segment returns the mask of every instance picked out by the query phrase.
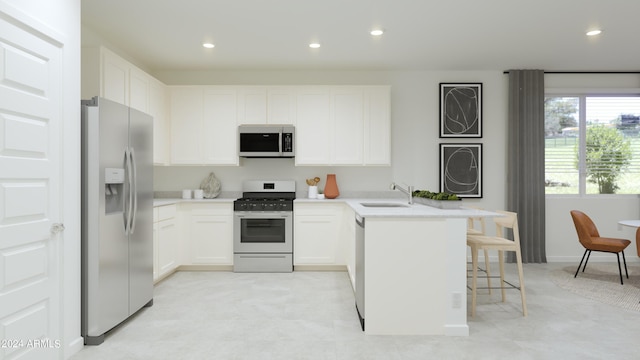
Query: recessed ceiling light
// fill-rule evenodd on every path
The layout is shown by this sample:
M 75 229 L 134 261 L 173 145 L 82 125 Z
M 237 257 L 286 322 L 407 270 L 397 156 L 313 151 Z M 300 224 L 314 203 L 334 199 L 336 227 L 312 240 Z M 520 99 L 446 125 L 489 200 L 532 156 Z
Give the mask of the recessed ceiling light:
M 310 48 L 314 48 L 315 49 L 320 47 L 321 45 L 318 43 L 310 43 L 309 46 Z
M 370 34 L 374 36 L 380 36 L 385 32 L 381 29 L 375 29 L 371 31 Z
M 594 30 L 592 30 L 587 32 L 586 35 L 589 36 L 593 36 L 601 34 L 602 31 L 598 29 Z
M 208 43 L 203 43 L 202 46 L 206 48 L 209 48 L 210 49 L 215 47 L 216 46 L 212 43 L 210 43 L 206 42 Z

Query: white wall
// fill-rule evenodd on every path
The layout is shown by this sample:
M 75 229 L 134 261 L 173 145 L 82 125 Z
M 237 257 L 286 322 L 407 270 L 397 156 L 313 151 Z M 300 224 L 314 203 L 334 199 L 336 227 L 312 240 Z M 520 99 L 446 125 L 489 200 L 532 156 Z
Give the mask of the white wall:
M 548 196 L 546 203 L 546 227 L 547 256 L 549 262 L 559 262 L 564 261 L 575 262 L 577 266 L 584 251 L 578 240 L 575 228 L 569 212 L 574 209 L 582 211 L 592 218 L 598 229 L 601 236 L 607 237 L 624 238 L 633 241 L 625 252 L 627 263 L 640 263 L 636 252 L 635 229 L 628 227 L 620 227 L 616 224 L 619 220 L 632 219 L 640 219 L 640 202 L 637 195 L 615 196 L 604 195 L 600 196 L 579 197 L 575 196 Z M 615 262 L 616 258 L 614 254 L 593 252 L 589 261 Z
M 79 102 L 80 96 L 80 0 L 2 0 L 57 32 L 64 43 L 63 54 L 63 102 L 64 135 L 63 164 L 64 203 L 61 216 L 65 226 L 63 249 L 63 258 L 59 259 L 62 270 L 60 286 L 62 295 L 62 306 L 60 318 L 64 320 L 61 331 L 63 335 L 62 343 L 64 347 L 64 358 L 68 358 L 83 347 L 80 335 L 80 160 L 80 130 L 79 126 L 80 112 Z

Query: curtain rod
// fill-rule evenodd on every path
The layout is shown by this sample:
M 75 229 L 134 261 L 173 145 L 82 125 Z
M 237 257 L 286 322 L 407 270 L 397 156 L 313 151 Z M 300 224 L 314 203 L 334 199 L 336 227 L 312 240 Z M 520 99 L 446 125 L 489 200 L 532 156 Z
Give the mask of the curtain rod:
M 640 74 L 640 71 L 544 71 L 545 74 Z M 503 74 L 507 74 L 510 72 L 508 71 L 504 71 Z

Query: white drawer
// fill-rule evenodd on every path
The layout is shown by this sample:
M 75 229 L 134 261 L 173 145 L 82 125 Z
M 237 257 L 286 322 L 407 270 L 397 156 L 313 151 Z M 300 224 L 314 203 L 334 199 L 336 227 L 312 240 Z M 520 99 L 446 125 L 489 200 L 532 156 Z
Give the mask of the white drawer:
M 319 202 L 314 204 L 304 203 L 294 203 L 294 215 L 312 215 L 316 216 L 321 215 L 340 215 L 344 207 L 344 203 L 323 203 Z
M 176 205 L 165 205 L 167 206 L 162 206 L 154 208 L 158 211 L 157 221 L 160 221 L 170 219 L 175 217 L 176 215 Z
M 192 215 L 233 215 L 233 203 L 221 203 L 219 204 L 191 204 L 191 211 Z

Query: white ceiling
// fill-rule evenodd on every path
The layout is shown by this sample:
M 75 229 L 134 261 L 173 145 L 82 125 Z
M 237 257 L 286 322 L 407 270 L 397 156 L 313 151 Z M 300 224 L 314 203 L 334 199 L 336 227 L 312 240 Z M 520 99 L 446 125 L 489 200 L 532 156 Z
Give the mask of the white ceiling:
M 505 70 L 515 68 L 533 68 L 562 71 L 623 71 L 640 70 L 640 1 L 635 0 L 293 0 L 82 0 L 82 23 L 152 70 L 324 70 Z M 373 38 L 368 32 L 375 27 L 385 28 L 386 32 L 381 38 Z M 601 27 L 604 33 L 594 38 L 585 36 L 585 32 L 595 27 Z M 216 48 L 208 50 L 200 46 L 204 40 L 215 42 Z M 310 49 L 307 44 L 315 40 L 323 44 L 320 49 Z

